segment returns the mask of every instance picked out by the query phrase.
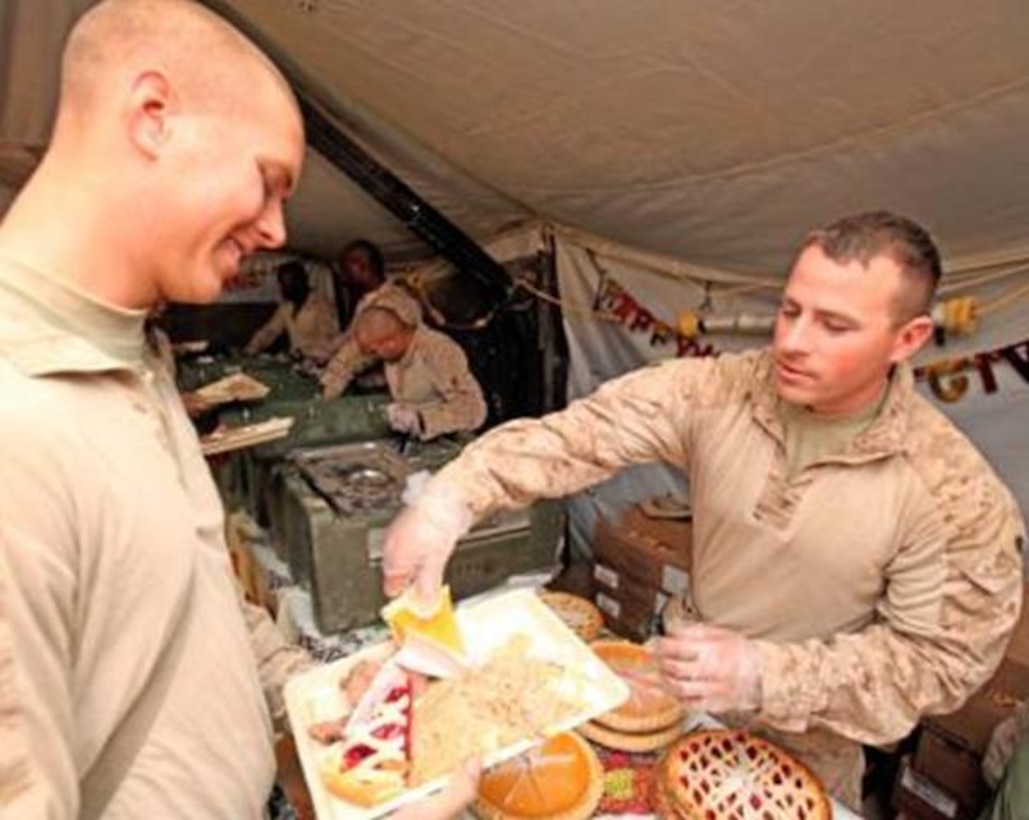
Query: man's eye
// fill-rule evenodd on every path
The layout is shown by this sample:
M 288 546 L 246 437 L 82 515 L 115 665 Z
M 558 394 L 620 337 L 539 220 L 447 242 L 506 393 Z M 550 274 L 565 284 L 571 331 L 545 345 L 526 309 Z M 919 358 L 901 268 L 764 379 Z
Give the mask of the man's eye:
M 850 326 L 844 324 L 832 322 L 826 322 L 825 325 L 826 330 L 832 334 L 841 334 L 851 330 Z
M 794 317 L 798 316 L 800 311 L 796 306 L 782 304 L 784 305 L 780 305 L 779 311 L 781 315 L 789 317 Z

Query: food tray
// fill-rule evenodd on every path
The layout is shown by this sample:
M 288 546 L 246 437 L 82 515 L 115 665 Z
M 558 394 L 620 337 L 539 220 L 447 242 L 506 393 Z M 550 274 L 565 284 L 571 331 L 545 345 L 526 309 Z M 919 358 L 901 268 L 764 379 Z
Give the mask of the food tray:
M 258 423 L 232 428 L 219 429 L 200 440 L 201 452 L 207 456 L 238 450 L 287 437 L 295 420 L 291 417 L 274 417 Z
M 216 381 L 207 384 L 194 391 L 194 395 L 203 400 L 212 406 L 229 403 L 233 401 L 252 401 L 259 400 L 267 396 L 270 391 L 269 386 L 245 373 L 240 372 L 228 375 Z
M 621 704 L 630 696 L 628 686 L 616 675 L 530 590 L 522 589 L 457 607 L 457 614 L 473 663 L 499 648 L 518 633 L 530 637 L 530 652 L 535 656 L 557 662 L 574 671 L 586 685 L 585 704 L 580 713 L 550 728 L 549 734 L 569 730 Z M 372 808 L 355 806 L 333 796 L 324 786 L 320 773 L 321 762 L 333 755 L 333 747 L 320 745 L 308 736 L 307 727 L 313 723 L 340 718 L 344 705 L 339 683 L 359 661 L 385 658 L 391 654 L 392 645 L 386 642 L 327 665 L 308 671 L 289 681 L 285 689 L 286 706 L 298 753 L 317 816 L 321 820 L 372 820 L 442 788 L 446 778 L 431 781 Z M 542 738 L 527 738 L 486 756 L 483 765 L 491 766 L 520 754 L 537 744 Z

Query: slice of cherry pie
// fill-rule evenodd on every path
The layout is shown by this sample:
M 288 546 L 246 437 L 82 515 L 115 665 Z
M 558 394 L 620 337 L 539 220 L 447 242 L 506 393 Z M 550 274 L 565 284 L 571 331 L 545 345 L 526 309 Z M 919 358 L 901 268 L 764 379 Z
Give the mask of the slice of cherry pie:
M 411 750 L 412 683 L 410 677 L 396 666 L 386 665 L 380 679 L 374 682 L 347 724 L 342 741 L 332 749 L 332 753 L 321 772 L 325 784 L 332 793 L 352 803 L 365 807 L 377 804 L 396 796 L 406 788 L 410 768 Z
M 712 730 L 690 734 L 670 748 L 660 764 L 659 781 L 663 790 L 657 807 L 665 816 L 680 817 L 690 820 L 831 820 L 831 806 L 819 781 L 807 768 L 776 746 L 750 733 L 730 730 Z

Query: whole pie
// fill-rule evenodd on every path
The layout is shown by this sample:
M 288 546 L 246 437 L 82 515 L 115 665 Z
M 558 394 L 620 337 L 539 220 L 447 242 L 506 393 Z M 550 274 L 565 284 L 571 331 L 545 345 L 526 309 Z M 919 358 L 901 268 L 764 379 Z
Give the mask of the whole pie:
M 658 668 L 651 652 L 644 647 L 627 641 L 617 640 L 595 641 L 590 647 L 611 669 L 628 683 L 630 690 L 629 699 L 618 708 L 597 717 L 595 721 L 617 732 L 634 733 L 651 733 L 667 729 L 678 723 L 684 717 L 684 711 L 678 700 L 672 695 L 641 684 L 626 675 L 633 672 L 654 673 Z
M 589 642 L 595 640 L 599 635 L 603 626 L 602 614 L 598 608 L 588 600 L 579 596 L 568 593 L 553 591 L 540 593 L 541 600 L 545 603 L 584 641 Z
M 483 775 L 474 809 L 477 816 L 489 820 L 584 820 L 593 814 L 603 794 L 603 772 L 599 759 L 591 747 L 575 733 L 568 732 L 554 736 L 541 746 L 503 764 Z
M 670 748 L 661 762 L 658 780 L 657 808 L 666 816 L 697 820 L 831 820 L 831 807 L 820 782 L 807 768 L 778 747 L 750 733 L 732 730 L 710 730 L 688 735 Z
M 578 727 L 578 731 L 586 738 L 592 742 L 609 749 L 626 752 L 643 753 L 661 750 L 668 746 L 683 734 L 682 726 L 677 722 L 668 727 L 649 732 L 620 732 L 609 728 L 595 721 L 588 721 Z

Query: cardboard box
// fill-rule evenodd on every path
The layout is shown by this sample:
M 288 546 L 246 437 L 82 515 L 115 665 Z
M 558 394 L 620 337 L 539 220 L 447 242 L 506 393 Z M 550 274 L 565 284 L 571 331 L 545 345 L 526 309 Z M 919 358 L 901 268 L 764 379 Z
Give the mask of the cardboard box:
M 607 627 L 617 634 L 636 640 L 645 640 L 653 634 L 657 617 L 669 597 L 666 593 L 628 577 L 603 564 L 594 564 L 594 601 L 602 613 Z
M 616 524 L 603 520 L 598 523 L 594 546 L 595 561 L 616 571 L 622 579 L 630 579 L 643 586 L 670 594 L 678 594 L 688 585 L 692 544 L 692 522 L 686 521 L 648 518 L 637 505 L 628 509 Z
M 958 802 L 961 809 L 973 816 L 977 816 L 990 791 L 981 773 L 981 758 L 929 729 L 921 731 L 913 763 L 913 769 L 930 780 Z
M 1004 658 L 996 674 L 956 712 L 946 715 L 925 717 L 922 722 L 927 728 L 976 755 L 983 755 L 992 732 L 997 724 L 1012 714 L 1015 706 L 1020 701 L 1029 698 L 1029 608 L 1023 606 L 1022 613 Z
M 923 775 L 914 771 L 909 758 L 904 757 L 894 785 L 891 803 L 895 810 L 914 820 L 974 820 L 976 814 L 963 809 L 957 799 Z
M 621 635 L 642 641 L 653 634 L 657 618 L 669 596 L 680 594 L 688 588 L 692 541 L 692 521 L 649 517 L 638 504 L 627 510 L 615 524 L 602 519 L 598 524 L 594 547 L 595 602 L 603 613 L 608 628 Z

